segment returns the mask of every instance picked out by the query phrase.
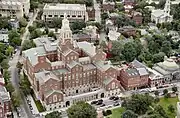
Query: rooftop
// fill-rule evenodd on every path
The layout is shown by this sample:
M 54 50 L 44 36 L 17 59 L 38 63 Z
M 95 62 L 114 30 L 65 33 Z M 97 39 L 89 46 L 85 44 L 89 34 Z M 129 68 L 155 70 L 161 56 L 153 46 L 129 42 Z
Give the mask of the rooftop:
M 86 6 L 83 4 L 61 4 L 57 3 L 59 4 L 47 4 L 45 5 L 43 10 L 61 10 L 65 11 L 67 10 L 74 11 L 72 10 L 79 11 L 86 11 Z

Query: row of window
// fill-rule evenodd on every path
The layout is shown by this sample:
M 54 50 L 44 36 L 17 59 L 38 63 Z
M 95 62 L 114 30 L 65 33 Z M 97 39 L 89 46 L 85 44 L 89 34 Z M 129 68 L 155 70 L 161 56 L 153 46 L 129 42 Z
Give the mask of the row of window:
M 55 16 L 51 15 L 48 15 L 49 18 L 54 18 L 52 17 L 59 18 L 57 17 L 63 18 L 65 16 L 63 15 L 53 15 Z M 72 17 L 73 18 L 79 17 L 80 18 L 84 16 L 80 15 L 70 15 L 72 16 L 68 15 L 67 16 L 68 18 Z M 46 18 L 46 15 L 43 16 Z

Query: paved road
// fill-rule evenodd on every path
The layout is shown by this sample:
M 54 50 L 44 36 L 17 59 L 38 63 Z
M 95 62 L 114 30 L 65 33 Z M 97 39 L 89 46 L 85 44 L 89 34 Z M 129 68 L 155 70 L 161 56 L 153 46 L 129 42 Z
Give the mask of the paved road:
M 94 2 L 95 16 L 95 21 L 101 23 L 101 15 L 100 4 L 96 2 L 98 1 L 94 0 L 93 0 Z
M 20 55 L 20 51 L 19 49 L 16 53 L 15 55 L 14 53 L 13 59 L 9 61 L 9 62 L 10 67 L 9 70 L 11 74 L 11 81 L 16 91 L 19 91 L 19 80 L 18 71 L 16 67 L 16 65 L 19 60 Z M 22 118 L 33 118 L 33 117 L 30 110 L 28 105 L 26 101 L 26 99 L 23 93 L 19 94 L 21 95 L 22 103 L 20 107 L 21 107 L 22 111 L 22 113 L 21 114 Z M 34 14 L 32 18 L 30 18 L 30 22 L 29 20 L 28 24 L 25 29 L 25 33 L 23 34 L 21 38 L 22 38 L 22 42 L 21 46 L 23 44 L 24 40 L 27 40 L 27 37 L 29 33 L 28 28 L 28 27 L 32 25 L 37 16 L 38 10 L 34 13 Z

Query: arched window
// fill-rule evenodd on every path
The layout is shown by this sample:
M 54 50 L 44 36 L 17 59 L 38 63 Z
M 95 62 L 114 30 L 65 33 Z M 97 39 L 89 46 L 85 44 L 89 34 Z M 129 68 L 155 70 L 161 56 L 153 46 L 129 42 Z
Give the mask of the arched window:
M 112 82 L 112 89 L 115 89 L 115 82 Z
M 53 102 L 57 102 L 57 95 L 53 95 Z

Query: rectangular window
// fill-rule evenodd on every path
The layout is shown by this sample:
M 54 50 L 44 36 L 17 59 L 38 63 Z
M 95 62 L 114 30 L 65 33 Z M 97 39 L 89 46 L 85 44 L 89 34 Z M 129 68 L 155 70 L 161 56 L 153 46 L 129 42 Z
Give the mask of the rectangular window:
M 48 17 L 52 17 L 52 15 L 48 15 Z

